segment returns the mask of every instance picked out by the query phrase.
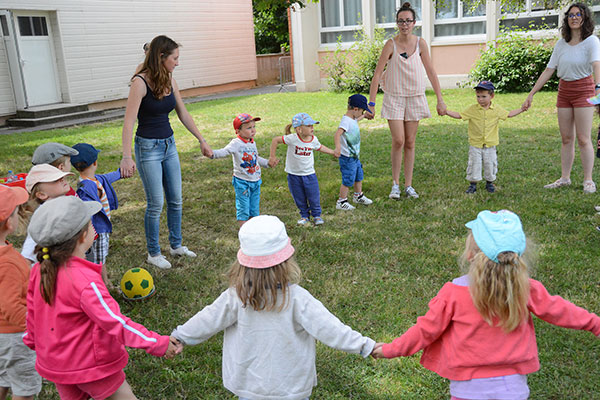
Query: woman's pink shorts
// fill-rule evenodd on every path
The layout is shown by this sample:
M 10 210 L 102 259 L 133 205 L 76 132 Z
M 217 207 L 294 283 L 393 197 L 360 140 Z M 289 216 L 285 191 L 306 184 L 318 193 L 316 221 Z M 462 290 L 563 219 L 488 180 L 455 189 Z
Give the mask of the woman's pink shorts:
M 591 75 L 585 78 L 573 81 L 568 81 L 560 80 L 559 84 L 556 107 L 559 108 L 569 108 L 594 107 L 586 101 L 589 98 L 595 96 L 594 80 Z

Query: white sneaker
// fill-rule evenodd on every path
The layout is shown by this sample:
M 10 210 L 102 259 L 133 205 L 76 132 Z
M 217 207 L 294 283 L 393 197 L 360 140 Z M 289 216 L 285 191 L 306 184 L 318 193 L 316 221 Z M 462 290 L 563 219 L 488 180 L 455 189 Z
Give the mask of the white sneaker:
M 147 262 L 161 269 L 170 269 L 171 265 L 169 261 L 161 254 L 155 255 L 157 256 L 152 256 L 148 254 Z
M 569 179 L 563 179 L 562 177 L 552 183 L 545 185 L 544 186 L 545 189 L 554 189 L 559 188 L 565 186 L 571 185 L 571 180 Z
M 600 206 L 594 206 L 595 211 L 600 212 Z
M 357 204 L 369 205 L 373 203 L 373 201 L 368 198 L 361 192 L 359 195 L 355 194 L 353 196 L 353 202 Z
M 316 226 L 324 224 L 324 222 L 323 218 L 319 216 L 320 217 L 315 217 L 314 219 L 314 223 Z
M 389 195 L 389 198 L 397 200 L 400 199 L 401 194 L 399 185 L 393 185 L 392 189 Z
M 197 257 L 196 253 L 195 253 L 190 250 L 185 246 L 182 246 L 176 249 L 170 248 L 170 254 L 176 256 L 186 256 L 192 258 L 193 258 Z
M 304 226 L 308 224 L 309 223 L 309 219 L 307 218 L 302 218 L 297 221 L 297 225 L 302 226 Z
M 336 203 L 336 209 L 340 210 L 349 211 L 356 209 L 354 208 L 356 207 L 352 206 L 346 199 L 342 201 L 338 200 Z
M 419 196 L 418 194 L 412 186 L 408 186 L 405 188 L 405 192 L 408 197 L 415 198 L 415 199 L 420 197 Z
M 583 184 L 583 192 L 587 194 L 595 193 L 596 191 L 596 186 L 594 182 L 592 181 L 584 181 Z

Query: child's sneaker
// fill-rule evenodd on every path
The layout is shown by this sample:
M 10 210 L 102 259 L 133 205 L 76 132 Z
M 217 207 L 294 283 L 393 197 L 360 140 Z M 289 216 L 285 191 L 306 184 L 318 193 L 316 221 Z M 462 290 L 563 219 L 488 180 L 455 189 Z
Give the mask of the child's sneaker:
M 336 209 L 340 210 L 349 211 L 353 210 L 356 208 L 350 204 L 347 199 L 341 199 L 343 200 L 338 199 L 336 203 Z
M 476 192 L 477 188 L 476 183 L 470 183 L 470 184 L 465 193 L 470 194 L 472 194 Z
M 152 256 L 148 254 L 147 262 L 161 269 L 170 269 L 171 265 L 169 261 L 161 254 L 155 255 L 157 256 Z
M 180 246 L 180 247 L 176 249 L 170 248 L 170 254 L 174 256 L 186 256 L 192 258 L 193 258 L 197 257 L 196 253 L 195 253 L 190 250 L 185 246 Z
M 302 226 L 304 226 L 308 224 L 309 223 L 309 219 L 307 218 L 302 218 L 297 221 L 297 225 Z
M 314 217 L 314 225 L 316 226 L 324 224 L 324 222 L 323 218 L 319 216 L 320 217 Z
M 592 105 L 600 105 L 600 94 L 599 94 L 587 99 L 587 102 Z
M 415 198 L 415 199 L 420 197 L 419 196 L 418 194 L 412 186 L 408 186 L 405 188 L 405 192 L 408 197 Z
M 357 204 L 369 205 L 373 203 L 373 201 L 366 197 L 362 191 L 361 193 L 357 195 L 356 192 L 353 196 L 353 202 Z
M 546 189 L 554 189 L 559 188 L 565 186 L 571 185 L 571 180 L 569 179 L 563 179 L 562 177 L 560 178 L 554 182 L 546 185 L 543 187 Z
M 490 193 L 494 193 L 495 191 L 495 186 L 493 182 L 487 181 L 486 184 L 486 190 Z
M 389 198 L 397 200 L 400 199 L 401 193 L 399 185 L 393 185 L 392 189 L 389 195 Z

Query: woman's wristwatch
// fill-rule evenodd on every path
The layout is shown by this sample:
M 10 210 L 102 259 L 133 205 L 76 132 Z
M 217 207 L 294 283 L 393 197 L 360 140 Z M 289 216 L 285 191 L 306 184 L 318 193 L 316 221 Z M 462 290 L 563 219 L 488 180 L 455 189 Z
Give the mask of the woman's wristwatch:
M 377 104 L 374 102 L 370 102 L 369 101 L 368 106 L 373 107 Z
M 598 89 L 600 89 L 600 83 L 596 83 L 595 86 L 596 91 Z

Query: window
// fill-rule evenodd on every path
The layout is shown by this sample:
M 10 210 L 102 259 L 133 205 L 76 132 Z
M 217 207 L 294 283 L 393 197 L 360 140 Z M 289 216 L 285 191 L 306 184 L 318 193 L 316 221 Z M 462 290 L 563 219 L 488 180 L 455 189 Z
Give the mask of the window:
M 21 36 L 48 36 L 48 31 L 45 17 L 25 16 L 19 16 L 18 19 L 19 31 Z
M 559 0 L 526 0 L 524 6 L 520 7 L 508 7 L 504 6 L 501 8 L 502 16 L 500 23 L 500 28 L 517 29 L 537 30 L 548 29 L 553 29 L 559 26 L 560 11 L 554 8 L 560 7 Z
M 320 7 L 321 24 L 320 35 L 322 44 L 332 43 L 336 43 L 340 35 L 343 42 L 353 42 L 355 32 L 360 30 L 362 10 L 362 0 L 320 0 Z
M 386 36 L 391 37 L 397 34 L 396 23 L 396 11 L 400 8 L 402 3 L 407 0 L 376 0 L 375 4 L 376 6 L 376 27 L 383 28 L 386 32 Z M 410 2 L 412 7 L 415 11 L 416 15 L 416 22 L 413 31 L 415 35 L 420 36 L 422 23 L 421 14 L 422 9 L 421 6 L 421 0 L 414 0 Z
M 456 0 L 445 0 L 437 5 L 436 10 L 436 14 L 434 26 L 434 37 L 458 36 L 471 35 L 481 35 L 486 33 L 486 23 L 485 4 L 480 4 L 477 8 L 473 9 L 462 1 Z
M 3 36 L 8 37 L 9 35 L 7 20 L 6 16 L 4 15 L 0 15 L 0 28 L 1 28 L 0 32 L 1 32 Z

